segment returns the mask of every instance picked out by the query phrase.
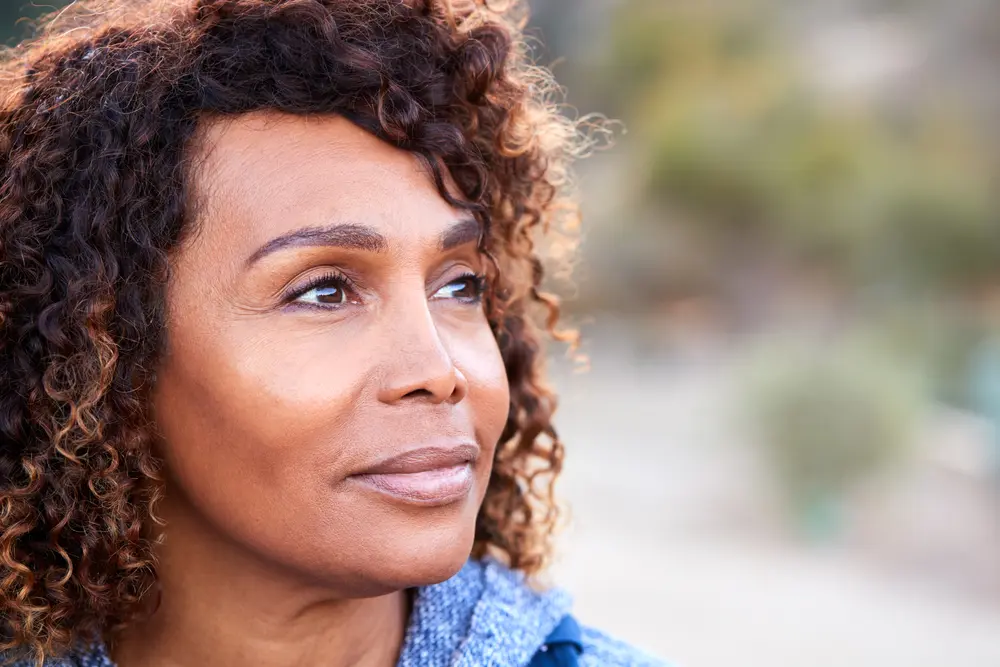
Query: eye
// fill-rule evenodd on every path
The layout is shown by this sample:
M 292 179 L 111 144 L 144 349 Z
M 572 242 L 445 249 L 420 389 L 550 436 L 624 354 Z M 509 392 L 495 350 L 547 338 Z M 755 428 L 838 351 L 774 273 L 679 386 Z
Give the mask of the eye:
M 486 281 L 485 276 L 472 274 L 467 274 L 456 279 L 446 285 L 436 292 L 433 298 L 451 298 L 470 303 L 480 303 L 486 287 Z
M 304 285 L 298 288 L 289 296 L 289 301 L 308 305 L 325 307 L 345 305 L 353 300 L 350 298 L 351 288 L 349 280 L 342 275 L 331 273 L 314 278 Z

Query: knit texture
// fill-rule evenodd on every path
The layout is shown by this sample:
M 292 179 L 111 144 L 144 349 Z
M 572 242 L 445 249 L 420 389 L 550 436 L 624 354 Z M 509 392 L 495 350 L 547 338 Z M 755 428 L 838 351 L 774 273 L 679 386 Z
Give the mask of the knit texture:
M 491 560 L 470 560 L 458 574 L 445 582 L 418 590 L 398 667 L 526 667 L 547 636 L 570 610 L 571 600 L 566 593 L 558 589 L 538 592 L 529 587 L 521 574 Z M 580 658 L 580 667 L 667 667 L 663 663 L 593 629 L 583 628 L 584 653 Z M 83 646 L 64 658 L 46 660 L 45 667 L 115 667 L 103 645 Z M 34 667 L 30 662 L 18 662 L 12 667 Z

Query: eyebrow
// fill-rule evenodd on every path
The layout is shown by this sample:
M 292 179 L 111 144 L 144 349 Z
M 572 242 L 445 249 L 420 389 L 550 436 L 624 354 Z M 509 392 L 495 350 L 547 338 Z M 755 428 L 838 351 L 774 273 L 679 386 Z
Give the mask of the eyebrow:
M 479 243 L 483 232 L 483 226 L 479 220 L 469 217 L 465 217 L 460 219 L 441 234 L 439 241 L 439 247 L 441 251 L 447 251 L 460 246 L 473 242 Z
M 269 241 L 252 254 L 246 261 L 247 266 L 253 265 L 264 257 L 281 250 L 293 247 L 316 246 L 325 246 L 379 253 L 385 252 L 388 247 L 387 239 L 372 227 L 353 223 L 338 223 L 326 226 L 303 228 L 275 238 Z M 471 242 L 480 240 L 483 228 L 480 222 L 473 218 L 462 218 L 441 233 L 439 240 L 439 247 L 442 252 Z

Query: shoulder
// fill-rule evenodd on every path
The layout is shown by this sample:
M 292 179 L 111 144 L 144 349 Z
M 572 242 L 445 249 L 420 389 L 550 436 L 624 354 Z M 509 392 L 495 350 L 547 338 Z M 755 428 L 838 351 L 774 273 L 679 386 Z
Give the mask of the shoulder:
M 580 667 L 672 667 L 667 663 L 605 633 L 589 627 L 581 627 L 582 636 L 583 652 L 580 658 Z
M 516 637 L 521 637 L 531 655 L 546 641 L 564 618 L 572 613 L 572 598 L 564 591 L 557 588 L 539 589 L 529 583 L 523 574 L 494 561 L 488 560 L 470 565 L 469 572 L 484 583 L 483 599 L 490 601 L 488 605 L 480 605 L 473 623 L 474 628 L 477 621 L 488 621 L 493 630 L 502 629 L 495 634 L 509 644 Z M 574 617 L 577 622 L 582 653 L 579 658 L 579 667 L 677 667 L 652 656 L 602 631 L 584 625 L 580 619 Z M 494 615 L 493 611 L 503 612 Z

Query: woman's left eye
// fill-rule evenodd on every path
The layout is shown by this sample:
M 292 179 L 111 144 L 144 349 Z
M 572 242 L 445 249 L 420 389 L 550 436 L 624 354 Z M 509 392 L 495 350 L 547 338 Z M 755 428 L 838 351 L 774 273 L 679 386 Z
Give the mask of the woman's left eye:
M 485 277 L 471 274 L 459 278 L 447 284 L 435 293 L 434 298 L 452 298 L 471 303 L 478 303 L 481 299 L 485 291 Z

